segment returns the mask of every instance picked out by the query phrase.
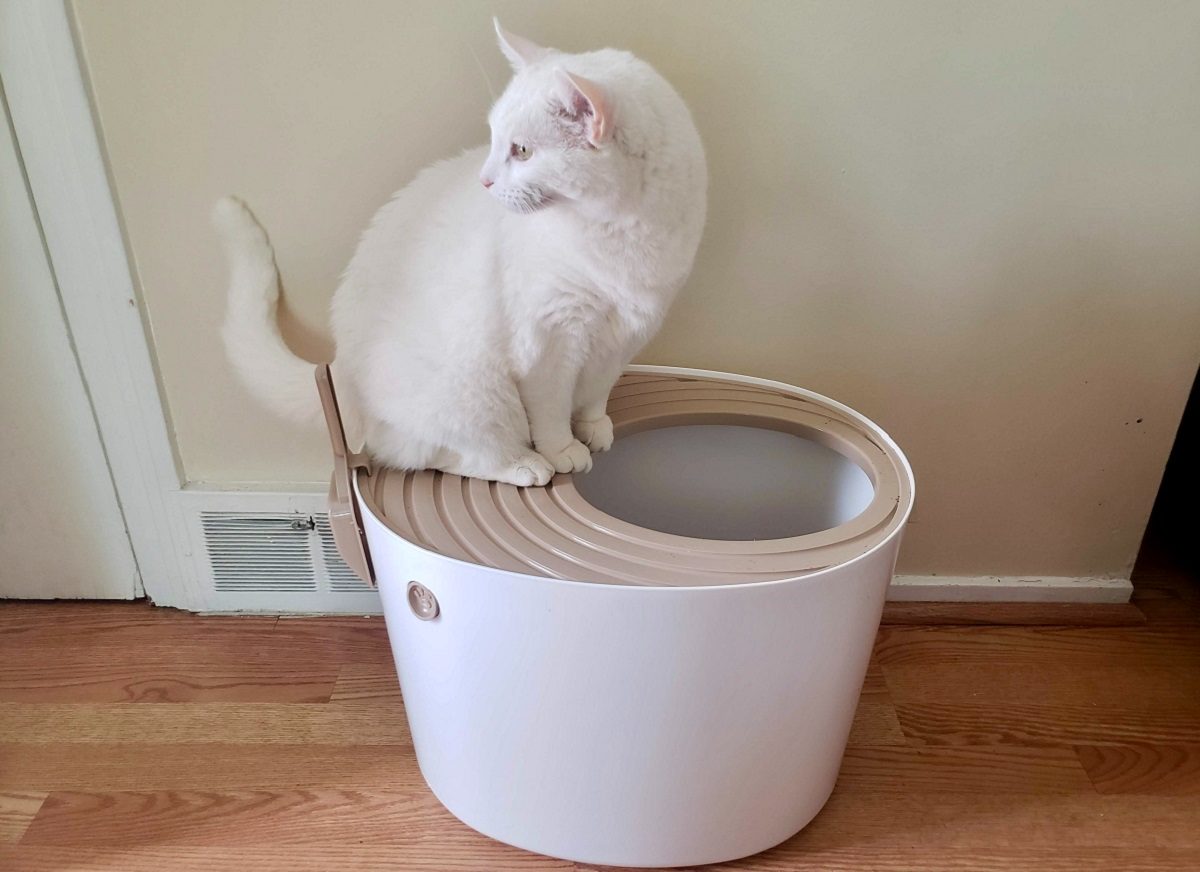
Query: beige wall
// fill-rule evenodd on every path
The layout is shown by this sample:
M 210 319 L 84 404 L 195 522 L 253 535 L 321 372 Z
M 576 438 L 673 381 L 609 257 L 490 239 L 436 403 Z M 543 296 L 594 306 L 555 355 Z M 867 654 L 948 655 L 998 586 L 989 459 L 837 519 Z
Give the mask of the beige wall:
M 900 568 L 911 573 L 1081 575 L 1122 574 L 1135 553 L 1200 351 L 1200 68 L 1196 52 L 1200 2 L 778 2 L 367 2 L 76 0 L 75 11 L 103 134 L 188 478 L 212 482 L 320 480 L 329 466 L 322 435 L 276 424 L 240 390 L 223 360 L 217 336 L 225 275 L 206 215 L 214 198 L 230 190 L 246 196 L 273 234 L 301 347 L 319 349 L 327 302 L 360 228 L 387 196 L 431 160 L 485 139 L 488 96 L 480 65 L 497 88 L 507 71 L 491 40 L 489 15 L 538 40 L 574 51 L 609 44 L 632 49 L 658 66 L 689 100 L 709 150 L 711 177 L 710 221 L 695 273 L 666 327 L 640 360 L 726 369 L 795 382 L 844 400 L 878 420 L 907 450 L 918 473 L 920 497 Z

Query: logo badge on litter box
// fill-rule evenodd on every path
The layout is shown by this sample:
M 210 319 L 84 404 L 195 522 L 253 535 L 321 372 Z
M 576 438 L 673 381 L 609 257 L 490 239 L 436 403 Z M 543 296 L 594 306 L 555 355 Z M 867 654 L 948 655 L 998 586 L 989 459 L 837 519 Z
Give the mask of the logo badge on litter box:
M 415 581 L 410 581 L 407 587 L 408 601 L 411 609 L 416 617 L 422 620 L 428 621 L 437 617 L 439 613 L 439 606 L 436 598 L 430 590 L 423 585 Z

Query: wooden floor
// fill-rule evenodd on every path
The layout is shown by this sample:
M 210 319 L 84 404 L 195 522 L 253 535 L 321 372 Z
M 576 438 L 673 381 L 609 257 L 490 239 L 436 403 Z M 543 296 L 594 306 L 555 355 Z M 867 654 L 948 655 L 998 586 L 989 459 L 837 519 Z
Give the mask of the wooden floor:
M 119 870 L 123 872 L 339 872 L 343 870 L 570 870 L 592 868 L 539 857 L 490 841 L 455 821 L 431 796 L 417 772 L 381 619 L 203 618 L 140 604 L 0 604 L 0 870 Z M 735 870 L 1147 870 L 1200 869 L 1200 593 L 1194 583 L 1166 567 L 1143 568 L 1134 607 L 1076 612 L 1030 607 L 993 613 L 1043 626 L 987 626 L 978 610 L 895 609 L 881 631 L 837 789 L 825 810 L 806 830 L 780 847 L 741 862 L 709 868 Z M 1054 626 L 1071 618 L 1117 626 Z

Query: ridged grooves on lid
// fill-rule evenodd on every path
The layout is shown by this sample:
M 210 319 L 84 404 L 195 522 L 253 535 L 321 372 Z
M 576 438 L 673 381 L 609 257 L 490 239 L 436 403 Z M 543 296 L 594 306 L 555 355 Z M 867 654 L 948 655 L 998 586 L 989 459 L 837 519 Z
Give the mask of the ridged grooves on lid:
M 910 497 L 908 478 L 897 452 L 877 440 L 861 424 L 829 404 L 764 387 L 711 377 L 700 378 L 628 373 L 614 387 L 608 407 L 617 438 L 643 430 L 693 424 L 721 424 L 760 427 L 799 435 L 830 447 L 852 461 L 868 475 L 876 493 L 863 512 L 834 528 L 789 538 L 743 541 L 698 539 L 657 532 L 617 519 L 586 502 L 569 475 L 557 475 L 546 488 L 520 488 L 429 471 L 409 472 L 381 469 L 359 477 L 360 491 L 369 508 L 396 534 L 426 549 L 464 561 L 522 573 L 571 580 L 628 585 L 673 586 L 722 585 L 794 578 L 845 562 L 871 549 L 893 532 Z

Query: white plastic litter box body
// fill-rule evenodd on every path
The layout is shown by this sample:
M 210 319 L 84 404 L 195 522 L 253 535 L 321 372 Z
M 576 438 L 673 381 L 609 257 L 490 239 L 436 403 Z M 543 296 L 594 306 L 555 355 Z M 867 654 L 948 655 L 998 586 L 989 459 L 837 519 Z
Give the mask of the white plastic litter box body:
M 457 818 L 485 835 L 531 851 L 586 863 L 648 867 L 695 865 L 735 859 L 765 850 L 795 834 L 817 814 L 834 788 L 913 495 L 912 472 L 898 447 L 872 422 L 834 401 L 787 385 L 734 375 L 665 367 L 633 367 L 630 373 L 687 381 L 713 379 L 801 399 L 837 413 L 897 461 L 901 488 L 886 528 L 857 556 L 789 578 L 673 586 L 589 582 L 502 569 L 449 556 L 399 535 L 364 491 L 362 476 L 350 476 L 380 594 L 418 762 L 430 789 Z M 409 594 L 415 580 L 437 600 L 433 620 Z M 861 482 L 825 475 L 835 488 L 861 489 Z M 733 524 L 744 537 L 747 520 L 743 511 Z M 862 498 L 850 494 L 850 512 L 861 510 Z M 846 494 L 830 493 L 824 501 L 847 503 Z M 731 502 L 746 498 L 730 481 Z

